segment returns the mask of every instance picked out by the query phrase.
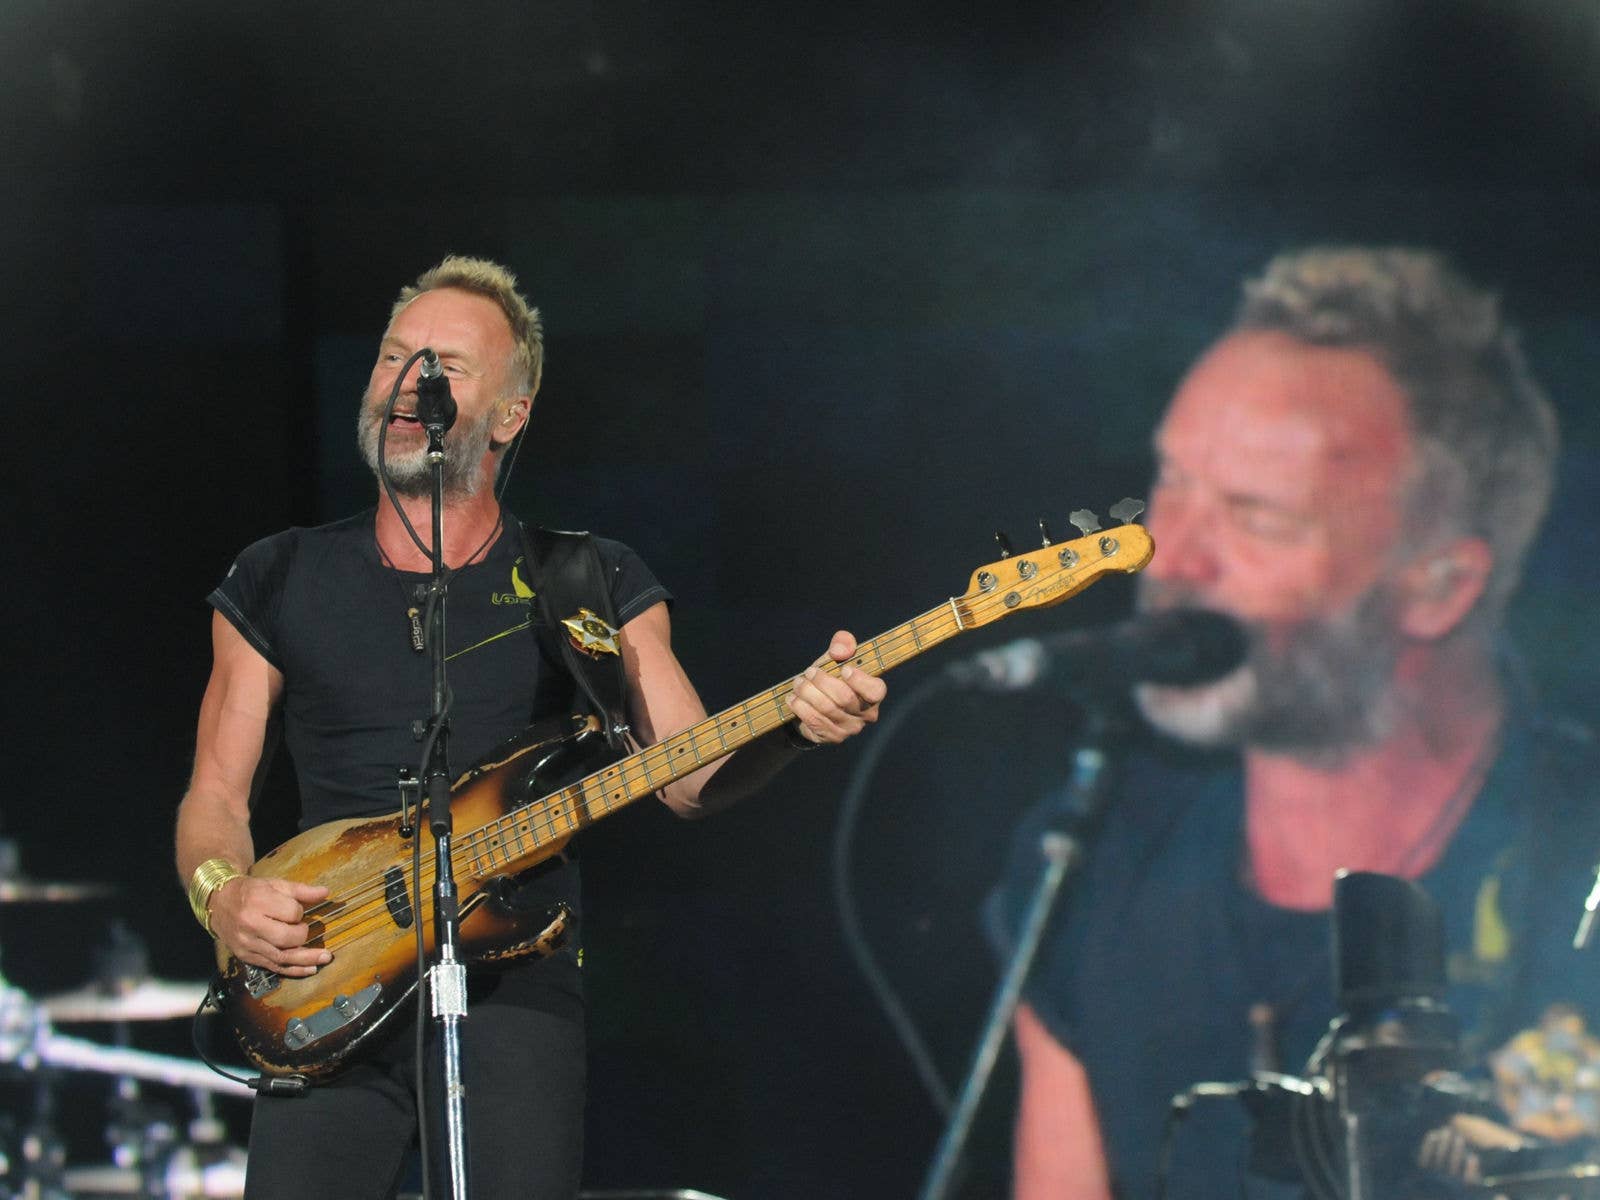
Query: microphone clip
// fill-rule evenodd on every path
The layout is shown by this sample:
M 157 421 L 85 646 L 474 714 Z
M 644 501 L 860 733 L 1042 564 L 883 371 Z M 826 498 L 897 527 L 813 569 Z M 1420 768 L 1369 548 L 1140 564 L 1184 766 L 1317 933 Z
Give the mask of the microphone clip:
M 458 415 L 458 407 L 452 396 L 448 378 L 444 376 L 442 363 L 431 347 L 421 350 L 421 364 L 418 369 L 417 386 L 417 419 L 430 432 L 430 438 L 436 433 L 441 435 L 452 427 Z M 430 455 L 434 449 L 430 440 Z

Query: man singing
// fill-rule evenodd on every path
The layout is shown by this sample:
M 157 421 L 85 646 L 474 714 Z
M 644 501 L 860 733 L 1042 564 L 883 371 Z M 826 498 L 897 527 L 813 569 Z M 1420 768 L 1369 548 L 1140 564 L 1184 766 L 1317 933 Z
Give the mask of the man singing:
M 235 959 L 287 976 L 310 976 L 331 959 L 329 951 L 312 944 L 305 911 L 328 896 L 323 886 L 245 875 L 256 857 L 248 828 L 252 785 L 277 720 L 297 771 L 304 829 L 339 818 L 387 815 L 396 810 L 396 766 L 417 760 L 411 725 L 430 694 L 431 670 L 416 609 L 430 563 L 381 489 L 376 508 L 316 529 L 289 529 L 249 546 L 211 596 L 214 666 L 201 704 L 194 771 L 176 822 L 176 861 L 198 918 Z M 448 638 L 452 764 L 458 772 L 537 719 L 568 714 L 575 682 L 529 633 L 529 542 L 518 520 L 501 508 L 493 488 L 502 457 L 526 423 L 541 379 L 542 326 L 506 269 L 488 261 L 450 256 L 400 292 L 359 410 L 359 446 L 376 476 L 384 406 L 403 364 L 425 346 L 436 351 L 460 414 L 445 438 L 442 556 L 450 574 Z M 473 1196 L 557 1200 L 575 1195 L 579 1183 L 585 1067 L 579 959 L 574 940 L 553 956 L 469 974 L 470 1018 L 461 1025 Z M 377 1198 L 394 1195 L 417 1126 L 412 1029 L 403 1025 L 344 1071 L 300 1098 L 259 1098 L 251 1127 L 247 1190 L 251 1197 Z M 842 742 L 875 720 L 886 686 L 848 663 L 856 641 L 840 631 L 827 649 L 838 675 L 814 667 L 796 680 L 788 703 L 796 721 L 663 788 L 663 802 L 684 818 L 709 814 L 754 791 L 808 745 Z M 641 743 L 654 743 L 705 718 L 705 709 L 671 649 L 667 591 L 628 547 L 601 539 L 597 547 L 617 626 L 631 728 Z M 387 474 L 411 523 L 428 540 L 431 484 L 413 371 L 404 382 L 385 435 Z M 558 859 L 530 886 L 538 895 L 579 908 L 576 868 Z

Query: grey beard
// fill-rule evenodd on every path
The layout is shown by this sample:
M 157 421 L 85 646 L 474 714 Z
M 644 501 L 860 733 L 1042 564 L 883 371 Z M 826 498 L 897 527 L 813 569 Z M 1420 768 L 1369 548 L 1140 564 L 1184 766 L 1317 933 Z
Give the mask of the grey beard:
M 1291 632 L 1286 646 L 1269 650 L 1262 628 L 1244 623 L 1251 644 L 1244 666 L 1223 680 L 1197 688 L 1140 687 L 1135 694 L 1140 707 L 1153 726 L 1181 740 L 1208 747 L 1245 746 L 1287 753 L 1310 763 L 1335 764 L 1350 751 L 1379 742 L 1395 727 L 1395 715 L 1391 682 L 1402 644 L 1393 626 L 1391 596 L 1381 584 L 1369 591 L 1346 616 L 1303 625 Z M 1141 608 L 1164 608 L 1197 603 L 1183 588 L 1149 584 L 1140 589 Z
M 475 496 L 492 477 L 492 473 L 480 471 L 479 465 L 488 449 L 494 409 L 490 406 L 475 423 L 465 426 L 459 421 L 444 437 L 445 456 L 441 475 L 443 495 L 448 499 L 461 500 Z M 385 453 L 388 479 L 398 493 L 411 499 L 431 494 L 431 473 L 425 446 L 399 453 L 386 444 Z M 376 478 L 378 474 L 378 452 L 382 407 L 371 405 L 370 396 L 364 396 L 358 414 L 358 443 L 363 459 Z

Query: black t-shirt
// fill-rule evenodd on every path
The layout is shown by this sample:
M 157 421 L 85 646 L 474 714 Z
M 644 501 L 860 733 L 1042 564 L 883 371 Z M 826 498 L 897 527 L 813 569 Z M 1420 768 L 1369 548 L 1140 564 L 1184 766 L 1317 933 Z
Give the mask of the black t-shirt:
M 1026 999 L 1057 1038 L 1073 1049 L 1089 1073 L 1119 1194 L 1136 1198 L 1150 1195 L 1169 1099 L 1195 1082 L 1245 1079 L 1258 1062 L 1251 1008 L 1267 1004 L 1276 1016 L 1272 1040 L 1279 1069 L 1297 1075 L 1334 1014 L 1329 914 L 1289 911 L 1264 902 L 1243 879 L 1243 788 L 1237 758 L 1186 754 L 1158 741 L 1126 760 L 1107 818 L 1081 870 L 1070 882 L 1032 974 Z M 1600 963 L 1569 944 L 1600 850 L 1600 809 L 1591 792 L 1599 756 L 1588 733 L 1519 713 L 1479 794 L 1439 862 L 1417 880 L 1442 910 L 1448 959 L 1446 1001 L 1461 1023 L 1463 1055 L 1473 1066 L 1557 1001 L 1572 1003 L 1600 1029 Z M 1244 1109 L 1234 1101 L 1199 1104 L 1180 1128 L 1168 1189 L 1174 1200 L 1241 1195 L 1240 1170 L 1248 1143 Z M 1065 792 L 1047 798 L 1020 827 L 1011 861 L 988 913 L 997 943 L 1009 947 L 1039 870 L 1038 836 L 1069 803 Z M 1274 1193 L 1257 1178 L 1249 1195 Z
M 208 600 L 284 678 L 283 733 L 299 785 L 302 829 L 340 818 L 384 815 L 398 811 L 397 771 L 418 766 L 422 746 L 413 736 L 412 723 L 429 715 L 432 693 L 430 655 L 414 650 L 408 607 L 422 608 L 413 591 L 428 575 L 393 571 L 380 560 L 374 538 L 374 510 L 318 528 L 292 528 L 256 542 L 240 555 Z M 562 665 L 547 662 L 528 624 L 533 607 L 518 529 L 509 522 L 481 562 L 458 569 L 448 587 L 446 639 L 451 728 L 450 769 L 457 777 L 535 720 L 577 712 L 574 683 Z M 618 542 L 596 539 L 619 625 L 671 596 L 634 552 Z M 579 907 L 576 867 L 566 863 L 540 875 L 540 891 Z

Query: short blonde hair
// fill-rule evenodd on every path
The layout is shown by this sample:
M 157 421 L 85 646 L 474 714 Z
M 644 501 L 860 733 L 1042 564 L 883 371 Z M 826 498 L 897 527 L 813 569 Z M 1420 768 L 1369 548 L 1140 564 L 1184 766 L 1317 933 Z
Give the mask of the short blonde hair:
M 532 397 L 537 393 L 542 376 L 543 354 L 543 334 L 540 314 L 517 289 L 517 278 L 510 270 L 490 260 L 456 255 L 450 255 L 421 274 L 413 284 L 403 287 L 391 311 L 390 322 L 412 301 L 425 292 L 445 288 L 454 288 L 487 297 L 497 304 L 507 319 L 514 341 L 510 380 L 517 392 Z

